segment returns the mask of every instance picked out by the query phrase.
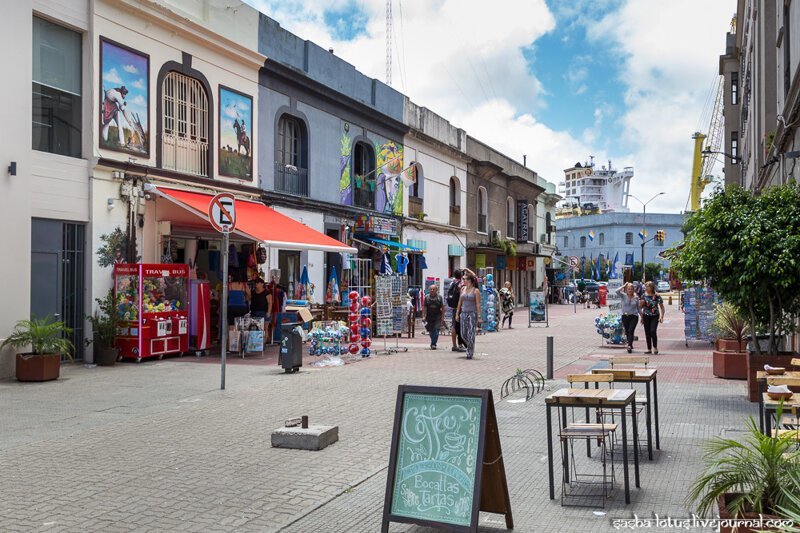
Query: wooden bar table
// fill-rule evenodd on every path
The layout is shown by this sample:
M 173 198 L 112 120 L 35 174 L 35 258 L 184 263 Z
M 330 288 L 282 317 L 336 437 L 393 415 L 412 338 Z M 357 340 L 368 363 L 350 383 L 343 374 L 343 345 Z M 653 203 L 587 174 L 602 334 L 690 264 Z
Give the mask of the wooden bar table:
M 552 407 L 560 407 L 562 420 L 566 425 L 566 407 L 616 409 L 621 411 L 624 482 L 625 494 L 625 502 L 630 504 L 630 493 L 626 412 L 629 405 L 631 406 L 634 449 L 634 461 L 635 487 L 640 488 L 638 449 L 638 432 L 635 411 L 635 397 L 636 391 L 632 389 L 583 389 L 566 388 L 556 391 L 545 399 L 546 405 L 549 482 L 550 499 L 555 499 L 555 492 L 553 464 L 552 428 L 551 411 Z
M 655 439 L 656 449 L 660 451 L 660 435 L 657 380 L 657 369 L 605 369 L 592 369 L 592 374 L 614 374 L 614 382 L 627 383 L 644 383 L 646 386 L 646 397 L 647 401 L 646 410 L 646 424 L 649 460 L 653 460 L 651 420 L 654 417 L 655 427 Z M 652 404 L 652 418 L 651 416 L 651 403 Z M 651 395 L 651 383 L 652 385 L 652 398 Z
M 768 378 L 800 378 L 800 371 L 787 371 L 782 374 L 770 375 L 764 370 L 756 371 L 756 378 L 758 385 L 759 411 L 759 429 L 765 434 L 769 435 L 769 432 L 765 428 L 765 385 Z

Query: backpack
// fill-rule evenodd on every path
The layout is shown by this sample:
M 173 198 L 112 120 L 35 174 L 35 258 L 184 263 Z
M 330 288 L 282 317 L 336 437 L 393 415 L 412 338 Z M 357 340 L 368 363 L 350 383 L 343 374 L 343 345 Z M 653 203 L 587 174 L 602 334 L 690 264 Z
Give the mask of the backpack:
M 446 298 L 446 302 L 448 306 L 454 309 L 457 307 L 460 296 L 460 289 L 458 281 L 454 280 L 451 284 L 448 290 L 448 293 Z

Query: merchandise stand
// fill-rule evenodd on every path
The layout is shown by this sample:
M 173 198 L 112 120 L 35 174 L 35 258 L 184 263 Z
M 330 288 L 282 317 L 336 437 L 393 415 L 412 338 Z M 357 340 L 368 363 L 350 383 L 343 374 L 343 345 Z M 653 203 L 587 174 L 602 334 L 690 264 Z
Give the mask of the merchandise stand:
M 238 353 L 243 360 L 247 354 L 256 354 L 263 355 L 266 334 L 265 329 L 265 319 L 251 317 L 249 314 L 242 317 L 236 317 L 234 320 L 234 326 L 229 329 L 229 354 Z
M 712 326 L 716 313 L 715 305 L 721 301 L 713 289 L 694 284 L 685 288 L 684 295 L 684 322 L 685 344 L 687 348 L 690 340 L 713 342 Z
M 402 334 L 407 318 L 405 298 L 408 288 L 408 275 L 393 275 L 375 276 L 376 308 L 376 335 L 383 337 L 383 349 L 377 354 L 387 354 L 403 352 L 408 352 L 408 347 L 399 347 L 399 338 Z M 388 335 L 395 335 L 395 346 L 389 348 L 387 340 Z
M 346 345 L 342 343 L 343 338 L 347 338 L 350 329 L 336 321 L 323 321 L 321 322 L 315 322 L 315 327 L 309 333 L 310 340 L 309 351 L 309 355 L 315 356 L 328 355 L 341 356 L 348 353 Z

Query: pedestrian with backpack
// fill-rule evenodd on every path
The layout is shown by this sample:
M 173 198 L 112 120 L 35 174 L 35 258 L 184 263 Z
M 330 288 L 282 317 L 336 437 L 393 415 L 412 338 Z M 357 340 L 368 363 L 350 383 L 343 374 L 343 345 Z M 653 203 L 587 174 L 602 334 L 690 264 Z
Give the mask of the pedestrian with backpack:
M 458 305 L 461 292 L 463 271 L 457 268 L 453 273 L 453 278 L 450 284 L 446 298 L 446 303 L 453 311 L 453 319 L 451 331 L 452 345 L 452 351 L 457 352 L 462 352 L 467 351 L 463 347 L 465 344 L 460 332 L 460 322 L 457 320 L 455 311 Z

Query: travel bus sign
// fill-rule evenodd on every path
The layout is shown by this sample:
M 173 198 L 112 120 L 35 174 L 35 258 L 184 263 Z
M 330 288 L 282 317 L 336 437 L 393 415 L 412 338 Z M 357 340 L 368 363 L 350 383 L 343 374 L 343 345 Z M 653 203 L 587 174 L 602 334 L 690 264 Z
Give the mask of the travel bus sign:
M 221 193 L 214 196 L 209 205 L 209 220 L 212 226 L 218 231 L 224 233 L 228 233 L 234 230 L 236 226 L 235 197 L 230 193 Z

